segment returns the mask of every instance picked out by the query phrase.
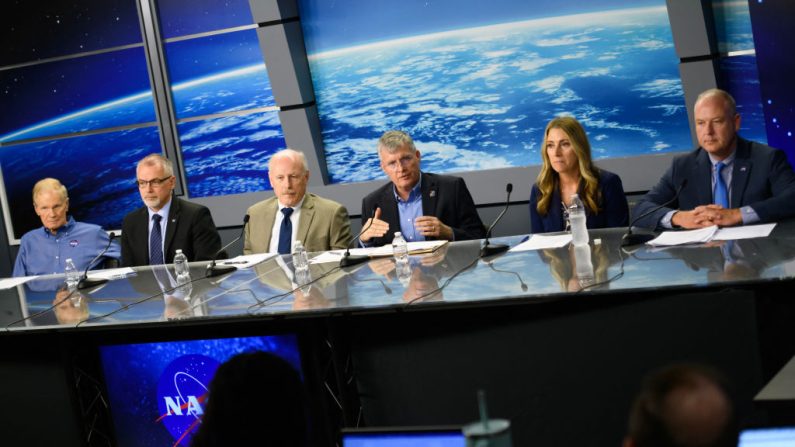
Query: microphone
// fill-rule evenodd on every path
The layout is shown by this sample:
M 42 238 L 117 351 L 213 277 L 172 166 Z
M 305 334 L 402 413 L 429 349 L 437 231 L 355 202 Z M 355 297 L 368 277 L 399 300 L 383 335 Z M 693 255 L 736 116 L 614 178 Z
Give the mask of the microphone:
M 375 211 L 378 207 L 377 204 L 370 218 L 369 222 L 353 239 L 349 244 L 340 262 L 340 268 L 343 268 L 357 265 L 370 260 L 370 257 L 362 255 L 352 256 L 350 254 L 350 250 L 351 246 L 356 242 L 363 233 L 369 229 L 373 222 Z
M 516 276 L 520 284 L 521 289 L 525 292 L 528 291 L 528 286 L 522 279 L 521 275 L 518 274 L 518 272 L 500 269 L 498 269 L 493 265 L 493 261 L 484 261 L 493 271 L 508 274 L 512 274 Z
M 244 236 L 244 232 L 247 224 L 249 222 L 250 216 L 246 214 L 243 221 L 244 223 L 240 235 L 224 246 L 215 253 L 211 259 L 211 263 L 207 265 L 205 277 L 208 278 L 218 276 L 235 271 L 237 267 L 230 265 L 226 265 L 220 266 L 216 265 L 216 260 L 218 256 L 234 243 L 240 240 Z
M 109 279 L 90 279 L 86 276 L 90 268 L 90 267 L 108 251 L 110 247 L 112 242 L 116 236 L 115 232 L 109 232 L 109 240 L 105 248 L 87 265 L 85 270 L 78 283 L 77 289 L 81 290 L 91 288 L 107 283 Z
M 486 233 L 486 237 L 484 242 L 484 246 L 481 248 L 480 255 L 481 258 L 496 255 L 504 252 L 509 249 L 508 245 L 502 244 L 497 244 L 491 245 L 489 242 L 492 230 L 501 219 L 507 211 L 510 203 L 510 197 L 513 187 L 512 183 L 507 183 L 506 188 L 507 196 L 505 206 L 501 213 L 497 217 L 488 229 Z
M 661 205 L 657 206 L 635 218 L 631 221 L 626 234 L 622 238 L 622 247 L 632 246 L 645 243 L 654 238 L 656 235 L 648 234 L 632 234 L 632 226 L 639 220 L 653 213 L 677 200 L 681 192 L 688 182 L 686 177 L 680 184 L 672 198 Z

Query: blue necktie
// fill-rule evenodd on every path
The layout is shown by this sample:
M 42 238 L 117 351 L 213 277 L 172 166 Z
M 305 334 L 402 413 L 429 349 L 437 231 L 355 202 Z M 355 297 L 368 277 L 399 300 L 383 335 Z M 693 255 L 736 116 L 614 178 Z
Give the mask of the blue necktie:
M 280 227 L 280 231 L 278 249 L 278 254 L 288 254 L 291 252 L 292 232 L 292 226 L 290 217 L 293 212 L 293 208 L 282 208 L 281 211 L 284 216 Z
M 716 165 L 716 179 L 714 195 L 714 203 L 721 206 L 725 208 L 729 208 L 729 204 L 728 191 L 727 186 L 724 180 L 722 174 L 722 170 L 727 166 L 722 162 L 718 162 Z
M 162 249 L 162 235 L 160 223 L 162 216 L 155 214 L 152 217 L 153 223 L 150 238 L 150 250 L 149 248 L 150 257 L 149 261 L 150 265 L 157 265 L 164 264 L 164 261 Z

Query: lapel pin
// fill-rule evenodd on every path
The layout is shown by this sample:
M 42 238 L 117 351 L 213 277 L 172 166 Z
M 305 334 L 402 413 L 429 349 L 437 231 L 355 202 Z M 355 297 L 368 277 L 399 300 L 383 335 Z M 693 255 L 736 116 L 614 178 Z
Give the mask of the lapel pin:
M 429 196 L 429 197 L 433 198 L 434 196 L 435 198 L 436 192 L 435 190 L 431 190 Z
M 746 171 L 747 168 L 744 166 L 743 165 L 740 169 L 741 173 L 742 172 Z

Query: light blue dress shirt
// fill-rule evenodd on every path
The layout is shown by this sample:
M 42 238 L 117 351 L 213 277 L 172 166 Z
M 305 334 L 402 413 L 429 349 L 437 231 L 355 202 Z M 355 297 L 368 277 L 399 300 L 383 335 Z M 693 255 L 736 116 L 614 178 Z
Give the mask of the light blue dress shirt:
M 79 222 L 70 217 L 66 224 L 54 235 L 43 226 L 27 233 L 22 237 L 18 254 L 14 265 L 13 276 L 17 277 L 64 273 L 66 259 L 72 259 L 78 270 L 83 271 L 89 263 L 108 245 L 109 237 L 105 231 L 97 225 Z M 108 250 L 104 257 L 120 259 L 120 246 L 115 241 Z M 102 263 L 104 259 L 99 259 L 92 267 L 96 267 Z
M 711 173 L 711 188 L 714 197 L 715 186 L 717 182 L 717 170 L 716 165 L 721 160 L 725 166 L 721 173 L 721 175 L 727 187 L 728 195 L 730 201 L 729 206 L 734 206 L 731 202 L 732 190 L 733 166 L 736 156 L 736 150 L 728 157 L 722 160 L 713 159 L 712 155 L 708 154 L 712 166 Z M 760 220 L 757 214 L 753 208 L 749 206 L 744 206 L 740 208 L 743 225 L 754 224 Z M 661 226 L 665 228 L 673 228 L 672 217 L 679 210 L 672 210 L 665 215 L 660 222 Z
M 421 187 L 421 175 L 420 179 L 410 192 L 409 197 L 404 202 L 393 187 L 393 192 L 397 203 L 400 222 L 401 233 L 407 242 L 424 241 L 425 237 L 415 228 L 415 220 L 423 215 Z

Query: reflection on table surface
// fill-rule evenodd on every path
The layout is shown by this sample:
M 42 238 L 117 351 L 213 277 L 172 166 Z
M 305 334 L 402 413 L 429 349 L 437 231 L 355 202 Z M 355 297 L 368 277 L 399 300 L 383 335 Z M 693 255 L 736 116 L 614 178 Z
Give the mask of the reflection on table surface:
M 565 296 L 587 297 L 606 292 L 694 285 L 701 286 L 790 279 L 795 275 L 795 220 L 778 224 L 770 237 L 661 248 L 646 246 L 621 248 L 622 229 L 592 230 L 590 246 L 506 253 L 490 259 L 479 259 L 481 241 L 452 242 L 429 254 L 411 256 L 408 263 L 398 265 L 393 258 L 376 258 L 366 263 L 342 269 L 334 263 L 310 265 L 311 283 L 300 286 L 296 283 L 290 256 L 276 256 L 251 267 L 213 278 L 205 278 L 205 262 L 191 263 L 192 283 L 178 286 L 172 266 L 138 267 L 129 275 L 95 288 L 79 291 L 65 288 L 63 275 L 44 276 L 11 289 L 0 291 L 0 324 L 11 331 L 58 326 L 70 327 L 253 315 L 265 316 L 296 312 L 314 312 L 371 310 L 509 299 L 544 301 Z M 521 242 L 523 235 L 496 239 L 512 246 Z

